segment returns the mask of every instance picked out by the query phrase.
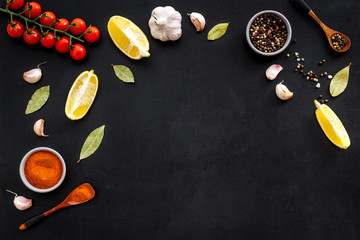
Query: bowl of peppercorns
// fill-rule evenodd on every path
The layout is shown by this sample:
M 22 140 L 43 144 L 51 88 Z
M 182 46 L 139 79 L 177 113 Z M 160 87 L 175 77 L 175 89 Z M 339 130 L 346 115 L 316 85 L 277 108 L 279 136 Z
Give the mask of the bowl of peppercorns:
M 246 32 L 246 38 L 248 43 L 252 50 L 261 55 L 266 56 L 273 56 L 278 54 L 285 50 L 289 44 L 291 40 L 292 32 L 291 26 L 288 20 L 285 16 L 278 12 L 273 10 L 264 10 L 254 15 L 250 20 L 247 25 Z

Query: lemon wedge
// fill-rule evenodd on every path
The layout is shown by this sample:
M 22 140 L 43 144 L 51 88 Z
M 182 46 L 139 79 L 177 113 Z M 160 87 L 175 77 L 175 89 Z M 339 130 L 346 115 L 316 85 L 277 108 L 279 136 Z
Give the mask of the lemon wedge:
M 95 98 L 97 92 L 98 86 L 98 79 L 97 75 L 95 75 L 93 70 L 89 71 L 85 71 L 80 74 L 76 79 L 71 88 L 68 95 L 65 107 L 65 112 L 67 117 L 72 120 L 77 120 L 83 118 L 86 114 L 91 106 Z
M 149 48 L 149 42 L 146 36 L 138 26 L 128 19 L 120 16 L 114 16 L 109 19 L 107 27 L 110 36 L 116 46 L 126 55 L 130 58 L 135 59 L 140 59 L 143 57 L 150 57 Z
M 335 113 L 325 104 L 320 104 L 318 101 L 314 100 L 315 105 L 317 109 L 315 110 L 316 117 L 321 127 L 325 134 L 331 142 L 340 148 L 345 149 L 347 149 L 350 145 L 350 139 L 347 132 L 342 123 Z

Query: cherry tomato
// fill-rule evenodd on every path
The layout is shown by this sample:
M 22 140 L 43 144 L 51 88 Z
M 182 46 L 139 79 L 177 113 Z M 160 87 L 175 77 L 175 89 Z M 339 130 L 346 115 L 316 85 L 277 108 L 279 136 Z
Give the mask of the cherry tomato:
M 70 28 L 71 33 L 76 34 L 74 35 L 79 35 L 83 33 L 84 32 L 86 28 L 86 24 L 82 19 L 78 18 L 74 19 L 71 23 L 71 24 L 75 25 Z
M 50 48 L 54 47 L 54 46 L 56 42 L 56 38 L 55 38 L 53 33 L 51 32 L 47 32 L 49 33 L 45 33 L 45 36 L 41 36 L 40 38 L 40 42 L 42 46 L 46 48 Z
M 7 31 L 9 36 L 13 38 L 18 38 L 22 36 L 24 31 L 24 29 L 23 25 L 19 22 L 13 21 L 11 25 L 10 22 L 7 27 Z M 10 26 L 13 24 L 15 24 L 14 26 Z
M 68 28 L 69 24 L 69 21 L 68 20 L 64 18 L 60 18 L 60 20 L 59 18 L 55 24 L 55 29 L 59 30 L 64 31 Z
M 57 41 L 55 45 L 56 50 L 60 53 L 66 53 L 70 51 L 69 47 L 70 41 L 71 40 L 67 37 L 61 37 L 60 40 Z
M 42 16 L 40 18 L 40 23 L 46 26 L 52 26 L 50 27 L 54 26 L 56 19 L 56 18 L 55 14 L 49 11 L 45 11 L 47 12 L 44 12 Z
M 35 29 L 31 29 L 33 28 L 26 30 L 23 35 L 23 38 L 26 43 L 30 45 L 34 45 L 38 43 L 40 39 L 40 33 Z
M 85 40 L 90 43 L 94 43 L 94 42 L 98 41 L 98 40 L 100 36 L 100 32 L 97 27 L 92 26 L 90 27 L 86 30 L 91 32 L 89 33 L 85 33 L 84 36 Z
M 23 5 L 24 4 L 24 0 L 14 0 L 7 6 L 11 9 L 16 10 L 20 9 Z M 6 1 L 9 2 L 10 2 L 10 0 Z
M 83 59 L 86 55 L 86 50 L 84 46 L 80 44 L 74 44 L 72 50 L 70 50 L 70 54 L 71 58 L 73 58 L 75 60 L 79 60 Z
M 32 19 L 34 19 L 41 15 L 42 10 L 41 5 L 36 2 L 30 2 L 25 5 L 24 9 L 28 8 L 30 5 L 32 9 L 31 11 L 28 10 L 24 12 L 24 15 L 29 18 Z

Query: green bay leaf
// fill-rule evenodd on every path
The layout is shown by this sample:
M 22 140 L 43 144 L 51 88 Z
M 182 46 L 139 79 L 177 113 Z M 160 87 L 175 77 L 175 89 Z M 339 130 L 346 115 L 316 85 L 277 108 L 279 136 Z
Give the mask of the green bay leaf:
M 222 23 L 215 25 L 209 32 L 207 38 L 209 40 L 214 40 L 218 39 L 224 35 L 226 33 L 229 23 Z
M 40 88 L 35 91 L 28 103 L 25 113 L 26 115 L 34 112 L 40 109 L 47 101 L 49 97 L 50 93 L 50 87 L 49 85 Z
M 104 131 L 105 125 L 102 126 L 94 130 L 89 134 L 82 147 L 79 160 L 76 162 L 78 163 L 82 160 L 88 157 L 94 153 L 97 150 L 101 143 L 104 135 Z
M 351 62 L 349 65 L 338 72 L 331 81 L 330 84 L 329 90 L 332 97 L 335 97 L 339 95 L 346 89 L 348 82 L 349 77 L 349 73 Z
M 114 69 L 115 73 L 118 78 L 124 82 L 129 83 L 135 83 L 133 74 L 129 68 L 124 65 L 112 65 Z

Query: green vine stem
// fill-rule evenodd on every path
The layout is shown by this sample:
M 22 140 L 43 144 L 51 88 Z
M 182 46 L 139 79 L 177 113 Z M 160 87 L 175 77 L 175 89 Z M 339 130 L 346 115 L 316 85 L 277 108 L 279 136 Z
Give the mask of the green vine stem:
M 36 19 L 32 20 L 18 13 L 12 12 L 12 11 L 8 9 L 8 5 L 7 4 L 5 9 L 0 7 L 0 12 L 4 12 L 10 14 L 12 20 L 14 15 L 15 16 L 18 17 L 24 20 L 26 24 L 27 29 L 28 27 L 28 22 L 30 22 L 40 27 L 41 31 L 44 28 L 54 31 L 54 35 L 56 32 L 61 33 L 67 36 L 71 39 L 74 39 L 80 42 L 84 42 L 85 41 L 81 39 L 81 35 L 80 37 L 76 37 L 64 31 L 63 31 L 53 28 L 52 27 L 43 25 L 35 21 L 40 17 L 40 16 Z M 25 11 L 24 9 L 23 13 Z

